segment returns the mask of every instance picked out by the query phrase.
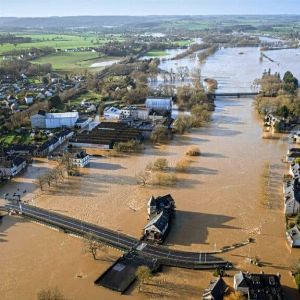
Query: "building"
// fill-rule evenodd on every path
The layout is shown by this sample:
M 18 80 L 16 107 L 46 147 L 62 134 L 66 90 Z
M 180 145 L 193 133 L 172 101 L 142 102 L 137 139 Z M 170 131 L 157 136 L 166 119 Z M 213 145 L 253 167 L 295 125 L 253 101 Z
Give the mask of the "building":
M 9 178 L 14 177 L 17 175 L 23 170 L 27 167 L 27 162 L 25 158 L 20 157 L 16 156 L 17 157 L 13 157 L 7 156 L 9 157 L 2 157 L 0 160 L 0 178 L 5 179 L 11 179 Z
M 12 144 L 5 148 L 4 149 L 5 154 L 8 156 L 31 156 L 34 154 L 36 147 L 31 145 L 17 144 Z
M 300 231 L 298 226 L 296 225 L 290 229 L 286 232 L 286 236 L 289 243 L 291 247 L 295 248 L 299 248 L 300 246 Z
M 145 104 L 149 115 L 155 114 L 164 116 L 171 115 L 172 109 L 172 99 L 170 98 L 147 98 L 147 99 Z
M 151 216 L 159 214 L 162 210 L 166 210 L 171 214 L 174 212 L 175 208 L 175 202 L 171 195 L 169 193 L 168 195 L 162 196 L 160 196 L 156 198 L 152 196 L 148 202 L 148 215 L 150 219 L 151 217 Z
M 49 129 L 59 128 L 66 127 L 70 128 L 74 127 L 76 123 L 79 118 L 79 114 L 78 112 L 56 113 L 47 113 L 44 111 L 39 111 L 39 113 L 31 117 L 31 122 L 32 128 Z
M 106 119 L 119 119 L 121 112 L 121 110 L 115 107 L 107 107 L 104 109 L 103 116 Z
M 70 154 L 72 154 L 71 161 L 72 164 L 77 167 L 83 168 L 89 164 L 90 162 L 90 156 L 83 150 L 73 153 Z
M 81 129 L 89 125 L 92 121 L 92 119 L 90 118 L 79 118 L 76 123 L 75 126 L 77 128 L 81 128 Z
M 168 232 L 170 228 L 171 222 L 174 215 L 175 206 L 175 202 L 171 195 L 169 194 L 164 196 L 160 196 L 156 198 L 152 196 L 148 202 L 148 215 L 150 220 L 144 228 L 144 238 L 147 240 L 154 241 L 160 243 L 165 239 Z
M 280 300 L 284 299 L 281 285 L 280 280 L 280 275 L 268 274 L 253 274 L 240 272 L 234 275 L 234 289 L 246 295 L 248 300 L 266 300 L 270 299 L 275 300 Z
M 54 136 L 49 139 L 41 145 L 40 145 L 36 151 L 36 155 L 40 157 L 45 157 L 49 155 L 50 154 L 61 145 L 66 141 L 71 138 L 74 134 L 74 132 L 69 129 L 66 128 L 61 131 Z
M 284 204 L 284 212 L 286 216 L 291 216 L 300 213 L 300 185 L 299 180 L 297 177 L 296 179 L 286 180 L 283 184 Z
M 152 218 L 149 222 L 144 228 L 144 238 L 149 241 L 154 241 L 159 243 L 163 241 L 166 237 L 167 231 L 169 228 L 170 216 L 167 211 L 163 210 L 161 212 Z
M 114 122 L 102 122 L 90 131 L 85 131 L 77 134 L 74 138 L 70 139 L 70 145 L 74 147 L 83 148 L 89 148 L 106 149 L 106 150 L 113 149 L 114 144 L 121 142 L 128 142 L 133 140 L 140 142 L 144 139 L 140 130 L 132 127 L 124 123 Z
M 223 298 L 228 289 L 228 287 L 222 277 L 220 277 L 216 280 L 211 281 L 209 286 L 206 290 L 205 288 L 202 298 L 204 300 L 223 300 Z

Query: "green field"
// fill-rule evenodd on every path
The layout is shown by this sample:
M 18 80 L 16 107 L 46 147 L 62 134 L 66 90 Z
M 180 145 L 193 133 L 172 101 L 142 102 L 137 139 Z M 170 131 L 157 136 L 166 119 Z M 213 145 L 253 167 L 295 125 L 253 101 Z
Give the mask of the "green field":
M 50 55 L 42 57 L 38 59 L 31 61 L 33 63 L 44 64 L 48 63 L 52 65 L 53 69 L 58 72 L 72 72 L 81 71 L 89 68 L 93 63 L 102 62 L 115 59 L 110 57 L 99 57 L 98 53 L 93 52 L 63 52 Z M 98 70 L 100 69 L 94 68 Z
M 180 47 L 185 47 L 190 45 L 191 44 L 191 40 L 180 40 L 176 41 L 173 43 Z
M 123 40 L 120 35 L 113 35 L 103 36 L 99 37 L 95 35 L 86 35 L 82 36 L 78 35 L 70 35 L 48 34 L 15 34 L 18 36 L 29 37 L 33 38 L 31 43 L 22 43 L 15 46 L 11 44 L 6 44 L 0 45 L 0 55 L 8 51 L 22 49 L 26 49 L 34 47 L 36 48 L 51 47 L 58 49 L 68 49 L 84 47 L 93 47 L 102 45 L 110 41 L 119 41 Z
M 70 103 L 74 105 L 80 105 L 83 100 L 87 100 L 85 101 L 96 103 L 100 101 L 100 95 L 92 92 L 90 91 L 87 92 L 82 94 L 75 98 L 70 100 Z
M 160 57 L 167 56 L 168 54 L 168 52 L 163 50 L 153 50 L 148 52 L 144 55 L 146 56 L 153 57 Z
M 10 133 L 6 135 L 2 135 L 0 138 L 0 145 L 9 145 L 13 143 L 17 143 L 28 144 L 30 141 L 31 143 L 30 134 L 27 133 L 25 134 Z

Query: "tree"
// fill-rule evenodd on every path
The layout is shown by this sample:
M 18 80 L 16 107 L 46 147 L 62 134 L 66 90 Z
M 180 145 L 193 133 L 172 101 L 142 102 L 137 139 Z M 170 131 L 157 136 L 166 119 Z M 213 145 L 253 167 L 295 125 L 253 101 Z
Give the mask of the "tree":
M 136 272 L 136 276 L 139 283 L 139 293 L 141 290 L 142 284 L 144 284 L 151 278 L 152 274 L 150 268 L 146 266 L 139 266 Z
M 160 126 L 156 126 L 154 130 L 152 132 L 150 137 L 153 143 L 159 143 L 167 139 L 168 137 L 168 129 L 164 127 Z
M 84 236 L 83 245 L 83 249 L 85 253 L 89 253 L 92 254 L 94 260 L 97 260 L 97 257 L 98 251 L 107 252 L 107 245 L 104 243 L 98 240 L 96 240 L 92 234 L 87 234 Z
M 58 289 L 59 288 L 47 288 L 49 289 L 44 289 L 38 292 L 37 296 L 37 300 L 66 300 L 66 299 L 63 295 Z
M 284 76 L 283 79 L 283 89 L 287 92 L 291 94 L 295 94 L 298 88 L 298 79 L 289 71 L 287 71 Z
M 63 102 L 62 102 L 60 97 L 56 95 L 56 96 L 53 97 L 49 99 L 49 109 L 58 109 L 62 107 L 63 106 Z
M 188 130 L 190 129 L 192 125 L 192 121 L 190 116 L 188 116 L 180 115 L 176 120 L 174 125 L 177 133 L 182 134 L 183 134 Z

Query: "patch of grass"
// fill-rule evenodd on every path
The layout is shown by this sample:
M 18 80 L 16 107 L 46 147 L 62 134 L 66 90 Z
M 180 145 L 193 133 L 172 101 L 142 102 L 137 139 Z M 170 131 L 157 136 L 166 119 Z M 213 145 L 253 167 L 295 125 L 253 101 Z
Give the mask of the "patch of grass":
M 156 172 L 156 184 L 162 186 L 172 186 L 176 185 L 177 181 L 177 178 L 175 174 L 171 174 L 158 172 L 157 174 Z
M 168 52 L 167 51 L 159 50 L 153 50 L 148 52 L 144 55 L 146 56 L 153 57 L 160 57 L 167 56 L 168 54 Z

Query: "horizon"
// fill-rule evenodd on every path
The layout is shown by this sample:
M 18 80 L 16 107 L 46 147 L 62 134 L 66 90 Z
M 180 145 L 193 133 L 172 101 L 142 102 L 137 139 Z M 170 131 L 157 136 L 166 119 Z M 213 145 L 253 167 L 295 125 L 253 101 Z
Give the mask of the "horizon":
M 103 0 L 90 0 L 87 6 L 78 0 L 54 0 L 50 2 L 34 0 L 27 0 L 26 2 L 19 0 L 12 0 L 1 5 L 0 17 L 33 18 L 40 17 L 47 18 L 45 17 L 96 16 L 169 16 L 221 16 L 258 15 L 299 15 L 294 13 L 300 10 L 300 3 L 296 0 L 288 0 L 284 1 L 278 0 L 266 0 L 262 2 L 259 0 L 245 0 L 242 4 L 237 0 L 212 0 L 208 3 L 203 0 L 123 0 L 124 1 L 116 0 L 110 3 Z

